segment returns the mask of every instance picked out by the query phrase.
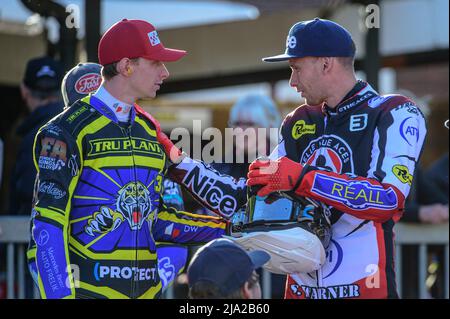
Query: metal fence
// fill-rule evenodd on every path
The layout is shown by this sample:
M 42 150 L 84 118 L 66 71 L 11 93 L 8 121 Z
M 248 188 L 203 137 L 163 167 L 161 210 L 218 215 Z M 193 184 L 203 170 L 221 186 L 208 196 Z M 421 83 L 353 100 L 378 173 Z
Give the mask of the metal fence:
M 418 286 L 417 296 L 420 298 L 427 298 L 428 294 L 426 282 L 428 264 L 428 250 L 430 246 L 442 246 L 444 253 L 443 263 L 444 275 L 444 297 L 449 299 L 449 224 L 434 225 L 418 224 L 410 224 L 400 223 L 395 226 L 396 260 L 397 284 L 400 296 L 403 295 L 402 286 L 403 288 L 402 277 L 403 271 L 408 265 L 404 262 L 402 254 L 402 246 L 407 245 L 418 245 L 418 264 L 416 265 L 418 270 Z M 0 245 L 5 246 L 0 252 L 5 251 L 6 257 L 6 275 L 5 273 L 7 291 L 6 296 L 9 300 L 16 298 L 21 299 L 25 298 L 26 282 L 26 248 L 29 238 L 29 217 L 25 216 L 0 216 Z M 270 274 L 264 270 L 262 278 L 262 296 L 266 299 L 270 298 L 271 286 Z M 163 295 L 166 299 L 173 297 L 173 292 L 170 287 Z M 35 288 L 34 293 L 34 298 L 39 298 L 39 294 Z M 0 259 L 5 258 L 0 255 Z

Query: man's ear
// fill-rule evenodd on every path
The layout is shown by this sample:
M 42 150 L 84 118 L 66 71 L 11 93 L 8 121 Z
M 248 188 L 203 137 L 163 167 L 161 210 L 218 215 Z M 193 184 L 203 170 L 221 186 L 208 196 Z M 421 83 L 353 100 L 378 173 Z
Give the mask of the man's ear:
M 21 95 L 23 100 L 26 100 L 30 95 L 30 91 L 25 85 L 22 81 L 20 85 L 20 89 Z
M 127 77 L 131 75 L 132 73 L 132 69 L 131 60 L 127 58 L 123 58 L 116 64 L 117 72 L 120 74 Z
M 332 69 L 334 65 L 335 59 L 330 57 L 322 57 L 321 60 L 322 60 L 321 63 L 322 72 L 325 74 L 329 73 Z
M 250 299 L 251 297 L 251 295 L 248 281 L 247 280 L 241 288 L 241 294 L 244 300 L 245 299 Z

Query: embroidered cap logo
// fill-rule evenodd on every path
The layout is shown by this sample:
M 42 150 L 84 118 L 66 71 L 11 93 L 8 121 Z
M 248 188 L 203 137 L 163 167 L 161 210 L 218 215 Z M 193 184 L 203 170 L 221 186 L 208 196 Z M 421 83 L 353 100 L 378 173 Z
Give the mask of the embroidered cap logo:
M 158 45 L 160 42 L 158 35 L 156 31 L 151 31 L 153 32 L 148 33 L 148 35 L 151 45 L 154 46 Z

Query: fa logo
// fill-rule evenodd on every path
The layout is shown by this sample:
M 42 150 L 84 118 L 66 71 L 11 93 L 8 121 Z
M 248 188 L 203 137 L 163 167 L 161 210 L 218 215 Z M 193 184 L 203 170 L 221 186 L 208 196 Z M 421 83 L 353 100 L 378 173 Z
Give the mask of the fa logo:
M 352 115 L 350 118 L 350 128 L 349 128 L 351 132 L 360 131 L 364 130 L 367 126 L 368 115 L 366 114 L 361 114 L 359 115 Z

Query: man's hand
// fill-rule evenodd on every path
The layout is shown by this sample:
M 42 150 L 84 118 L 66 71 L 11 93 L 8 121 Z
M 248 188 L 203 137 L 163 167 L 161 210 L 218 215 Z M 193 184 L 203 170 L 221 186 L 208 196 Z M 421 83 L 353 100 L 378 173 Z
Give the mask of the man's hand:
M 283 157 L 275 161 L 269 160 L 255 160 L 250 166 L 248 176 L 247 185 L 251 186 L 259 185 L 263 187 L 257 192 L 258 196 L 264 197 L 273 192 L 280 191 L 288 191 L 292 190 L 299 180 L 303 167 L 300 163 L 295 162 L 285 157 Z
M 148 113 L 142 109 L 139 105 L 135 104 L 135 110 L 153 123 L 155 127 L 157 135 L 158 142 L 163 146 L 165 153 L 170 159 L 173 163 L 177 163 L 181 162 L 182 158 L 182 152 L 178 149 L 161 129 L 160 123 L 155 119 Z
M 436 224 L 442 223 L 448 221 L 449 214 L 449 210 L 448 205 L 436 204 L 432 204 L 434 205 L 420 206 L 419 211 L 419 219 L 423 222 L 427 223 Z

